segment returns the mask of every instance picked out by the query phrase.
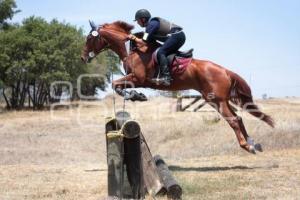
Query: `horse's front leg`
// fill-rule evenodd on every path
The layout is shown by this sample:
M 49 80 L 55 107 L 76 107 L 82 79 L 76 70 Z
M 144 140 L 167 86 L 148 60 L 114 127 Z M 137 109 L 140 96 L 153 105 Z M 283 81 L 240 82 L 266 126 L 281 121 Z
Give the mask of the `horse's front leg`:
M 131 73 L 119 79 L 115 80 L 113 80 L 112 85 L 112 87 L 119 95 L 124 97 L 126 95 L 126 91 L 123 89 L 128 88 L 133 88 L 135 87 L 133 74 Z
M 129 74 L 119 79 L 113 81 L 112 84 L 113 89 L 117 92 L 116 93 L 123 97 L 127 100 L 138 101 L 146 101 L 147 99 L 145 95 L 141 93 L 139 93 L 134 90 L 130 91 L 131 92 L 126 91 L 126 88 L 134 88 L 139 87 L 142 85 L 137 77 L 132 73 Z

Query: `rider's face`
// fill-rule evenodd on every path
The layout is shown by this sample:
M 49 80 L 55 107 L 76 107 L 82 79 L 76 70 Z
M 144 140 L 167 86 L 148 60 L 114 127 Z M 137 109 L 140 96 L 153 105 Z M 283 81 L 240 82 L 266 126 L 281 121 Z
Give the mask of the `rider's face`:
M 146 23 L 145 24 L 145 19 L 143 18 L 139 19 L 138 18 L 137 22 L 141 27 L 145 27 Z

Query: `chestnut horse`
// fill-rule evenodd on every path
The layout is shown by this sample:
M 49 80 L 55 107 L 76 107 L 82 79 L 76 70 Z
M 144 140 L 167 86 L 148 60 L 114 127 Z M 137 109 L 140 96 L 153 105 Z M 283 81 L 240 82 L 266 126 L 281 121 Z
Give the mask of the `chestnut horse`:
M 180 75 L 174 76 L 170 86 L 158 85 L 152 82 L 156 67 L 152 55 L 159 45 L 157 44 L 145 44 L 127 53 L 125 44 L 131 31 L 134 27 L 122 21 L 117 22 L 106 24 L 96 27 L 95 24 L 90 22 L 92 29 L 90 33 L 87 37 L 86 44 L 82 52 L 81 59 L 85 62 L 87 62 L 104 50 L 109 49 L 115 52 L 123 62 L 123 65 L 126 75 L 118 80 L 113 81 L 113 87 L 121 96 L 126 96 L 125 87 L 140 87 L 171 91 L 193 89 L 200 92 L 205 100 L 217 110 L 228 123 L 234 131 L 240 146 L 247 151 L 251 153 L 258 151 L 262 151 L 261 145 L 254 143 L 247 133 L 241 117 L 236 114 L 229 103 L 230 101 L 235 104 L 246 110 L 252 115 L 262 120 L 272 127 L 274 127 L 274 123 L 272 118 L 259 110 L 257 106 L 253 101 L 251 90 L 246 81 L 237 74 L 221 66 L 209 61 L 193 59 L 185 71 Z M 133 100 L 144 100 L 142 95 L 134 91 L 130 98 Z

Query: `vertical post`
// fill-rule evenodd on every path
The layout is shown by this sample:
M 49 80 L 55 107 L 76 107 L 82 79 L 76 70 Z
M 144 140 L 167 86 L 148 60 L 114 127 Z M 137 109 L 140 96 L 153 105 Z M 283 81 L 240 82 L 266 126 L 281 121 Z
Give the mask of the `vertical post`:
M 179 96 L 177 99 L 176 111 L 178 112 L 182 111 L 182 96 Z
M 108 196 L 110 197 L 122 199 L 123 197 L 123 150 L 124 152 L 123 145 L 123 139 L 122 135 L 118 132 L 119 127 L 116 120 L 112 118 L 108 118 L 106 124 L 106 138 L 107 154 L 108 176 Z
M 126 172 L 131 188 L 132 193 L 132 197 L 131 198 L 135 199 L 139 199 L 144 197 L 143 182 L 143 174 L 142 165 L 140 139 L 140 129 L 141 131 L 139 124 L 135 121 L 131 120 L 127 120 L 123 125 L 121 129 L 121 131 L 124 136 L 124 165 L 126 168 Z

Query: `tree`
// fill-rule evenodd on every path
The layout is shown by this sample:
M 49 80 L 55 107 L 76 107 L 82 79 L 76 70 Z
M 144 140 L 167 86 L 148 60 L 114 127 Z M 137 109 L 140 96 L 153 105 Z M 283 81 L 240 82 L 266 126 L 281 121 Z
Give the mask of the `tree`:
M 20 109 L 23 108 L 27 98 L 28 105 L 34 108 L 41 108 L 45 105 L 58 101 L 53 96 L 50 90 L 51 83 L 58 81 L 69 81 L 76 89 L 77 79 L 81 74 L 91 73 L 99 65 L 104 66 L 100 73 L 106 75 L 108 71 L 105 67 L 105 54 L 100 57 L 88 66 L 84 65 L 80 59 L 80 55 L 84 42 L 84 38 L 83 31 L 67 23 L 61 23 L 54 19 L 50 23 L 39 17 L 29 17 L 23 21 L 22 25 L 0 32 L 0 79 L 5 85 L 3 94 L 8 108 Z M 105 88 L 105 80 L 99 78 L 92 81 L 90 80 L 82 83 L 83 92 L 90 94 L 95 94 L 95 87 Z M 63 89 L 62 85 L 57 84 L 53 87 L 55 96 L 60 96 Z
M 90 96 L 95 95 L 96 88 L 99 88 L 104 91 L 107 86 L 107 82 L 110 82 L 112 72 L 113 73 L 120 73 L 119 66 L 120 61 L 117 55 L 113 52 L 109 50 L 107 51 L 102 53 L 92 60 L 92 61 L 87 67 L 88 74 L 93 75 L 100 75 L 100 77 L 93 77 L 95 78 L 89 77 L 83 80 L 81 90 L 81 94 L 83 94 L 87 96 Z
M 0 0 L 0 29 L 4 29 L 8 28 L 8 23 L 5 21 L 8 19 L 12 19 L 12 17 L 17 13 L 21 11 L 15 9 L 17 8 L 15 0 Z

